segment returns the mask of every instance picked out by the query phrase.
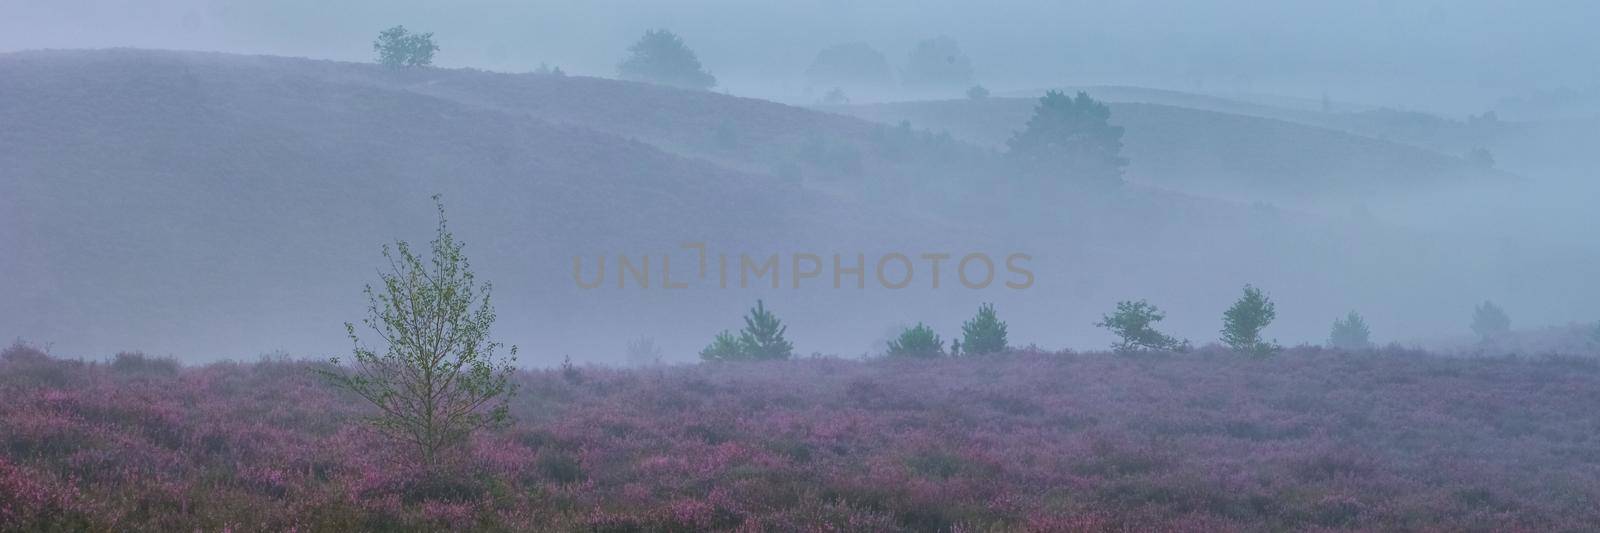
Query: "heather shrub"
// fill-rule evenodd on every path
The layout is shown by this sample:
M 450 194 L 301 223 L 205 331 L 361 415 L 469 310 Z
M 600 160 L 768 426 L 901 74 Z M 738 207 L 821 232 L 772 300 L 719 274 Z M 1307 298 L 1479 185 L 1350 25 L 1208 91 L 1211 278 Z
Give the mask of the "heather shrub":
M 708 361 L 754 360 L 778 360 L 791 358 L 793 354 L 793 346 L 785 337 L 787 327 L 771 312 L 765 309 L 763 301 L 758 300 L 757 305 L 744 319 L 746 324 L 737 337 L 726 331 L 719 333 L 710 345 L 701 352 L 702 359 Z
M 887 355 L 894 357 L 934 358 L 944 355 L 943 342 L 933 330 L 919 322 L 916 326 L 904 329 L 897 339 L 889 341 Z
M 1262 340 L 1261 331 L 1274 320 L 1276 316 L 1274 303 L 1258 289 L 1248 284 L 1243 288 L 1243 295 L 1224 314 L 1224 323 L 1221 341 L 1236 352 L 1257 356 L 1268 356 L 1282 349 L 1279 345 Z
M 377 55 L 377 59 L 380 64 L 394 68 L 431 66 L 434 54 L 439 48 L 434 42 L 432 33 L 413 34 L 403 26 L 396 26 L 380 32 L 378 39 L 373 44 L 373 48 Z
M 478 283 L 462 250 L 463 246 L 448 230 L 442 202 L 435 196 L 439 219 L 435 238 L 431 243 L 432 258 L 421 258 L 404 240 L 383 248 L 391 269 L 380 274 L 380 288 L 366 287 L 368 317 L 362 321 L 383 343 L 380 348 L 370 348 L 358 337 L 354 323 L 344 325 L 354 346 L 352 368 L 322 373 L 335 385 L 352 392 L 376 406 L 380 412 L 368 420 L 384 434 L 414 448 L 428 467 L 436 465 L 441 452 L 464 442 L 473 431 L 508 422 L 507 397 L 515 392 L 515 384 L 509 381 L 517 348 L 511 346 L 509 358 L 494 355 L 502 344 L 489 340 L 489 331 L 496 318 L 490 299 L 491 284 Z M 330 362 L 340 365 L 337 357 Z
M 1484 301 L 1481 305 L 1476 305 L 1471 325 L 1471 329 L 1482 342 L 1490 342 L 1502 338 L 1510 332 L 1510 319 L 1504 310 L 1491 301 Z
M 1370 330 L 1362 317 L 1352 310 L 1345 318 L 1335 320 L 1331 331 L 1328 346 L 1332 348 L 1346 350 L 1363 350 L 1372 348 L 1373 344 L 1370 339 Z
M 962 348 L 966 354 L 981 355 L 1001 352 L 1007 349 L 1007 326 L 1005 322 L 999 320 L 992 304 L 986 303 L 981 305 L 974 318 L 965 322 L 962 326 L 963 334 Z
M 1110 330 L 1121 339 L 1111 347 L 1119 353 L 1130 353 L 1153 350 L 1177 350 L 1183 348 L 1187 343 L 1157 331 L 1152 324 L 1163 320 L 1166 316 L 1157 307 L 1143 300 L 1118 302 L 1116 312 L 1111 315 L 1103 315 L 1102 320 L 1094 325 Z
M 167 376 L 176 375 L 180 369 L 177 360 L 167 357 L 154 357 L 148 356 L 141 352 L 120 352 L 113 357 L 109 364 L 110 368 L 117 373 L 132 376 Z
M 44 385 L 55 387 L 65 387 L 81 382 L 86 377 L 83 371 L 83 363 L 79 361 L 55 359 L 39 349 L 18 339 L 10 347 L 0 350 L 0 383 L 13 383 L 21 385 L 34 386 Z

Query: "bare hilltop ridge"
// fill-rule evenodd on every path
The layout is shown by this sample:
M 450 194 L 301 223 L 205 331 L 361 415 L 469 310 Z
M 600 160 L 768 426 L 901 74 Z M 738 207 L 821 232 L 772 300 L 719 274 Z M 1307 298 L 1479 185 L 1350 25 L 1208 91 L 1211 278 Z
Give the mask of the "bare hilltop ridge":
M 1049 346 L 1102 346 L 1109 338 L 1091 325 L 1114 301 L 1163 294 L 1173 330 L 1201 341 L 1214 337 L 1220 306 L 1246 281 L 1269 287 L 1284 305 L 1282 340 L 1321 342 L 1329 321 L 1353 307 L 1370 308 L 1392 340 L 1463 335 L 1466 312 L 1486 295 L 1461 291 L 1463 286 L 1518 286 L 1505 302 L 1565 301 L 1524 312 L 1525 324 L 1566 323 L 1582 306 L 1565 295 L 1583 282 L 1575 275 L 1506 280 L 1503 274 L 1529 261 L 1592 261 L 1592 252 L 1481 245 L 1481 236 L 1423 231 L 1388 224 L 1359 209 L 1368 199 L 1434 194 L 1473 184 L 1515 188 L 1517 177 L 1421 146 L 1288 121 L 1167 105 L 1112 103 L 1112 122 L 1126 128 L 1127 185 L 1091 196 L 1035 195 L 1008 178 L 999 145 L 1027 120 L 1028 100 L 1008 98 L 813 109 L 715 93 L 588 77 L 450 69 L 387 69 L 377 65 L 217 53 L 114 49 L 33 51 L 0 55 L 0 285 L 12 304 L 0 308 L 0 335 L 57 343 L 77 354 L 136 348 L 198 360 L 250 356 L 275 349 L 310 355 L 343 348 L 342 322 L 359 314 L 359 289 L 377 263 L 380 243 L 426 236 L 430 194 L 443 194 L 478 266 L 496 284 L 508 339 L 531 348 L 530 364 L 547 365 L 567 354 L 595 361 L 616 360 L 621 340 L 645 333 L 661 340 L 671 358 L 686 359 L 758 296 L 784 308 L 796 332 L 817 332 L 799 350 L 854 355 L 881 347 L 888 320 L 927 321 L 949 331 L 979 302 L 991 301 L 1010 313 L 1020 337 Z M 705 242 L 712 254 L 849 256 L 934 253 L 1029 254 L 1038 281 L 1025 291 L 912 288 L 886 300 L 832 288 L 827 275 L 804 287 L 704 290 L 685 300 L 653 288 L 578 289 L 571 276 L 574 256 L 673 256 L 673 268 L 690 268 L 689 242 Z M 628 324 L 672 322 L 661 317 L 680 317 L 671 331 L 634 331 Z M 1334 208 L 1296 205 L 1310 196 L 1340 199 Z M 1413 258 L 1400 265 L 1381 259 L 1403 251 Z

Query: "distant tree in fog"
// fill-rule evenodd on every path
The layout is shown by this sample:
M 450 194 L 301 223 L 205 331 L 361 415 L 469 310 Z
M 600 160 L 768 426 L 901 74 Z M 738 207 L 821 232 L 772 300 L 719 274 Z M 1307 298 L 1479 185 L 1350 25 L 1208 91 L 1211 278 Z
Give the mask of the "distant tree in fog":
M 344 369 L 339 358 L 331 358 L 336 369 L 322 372 L 334 385 L 348 390 L 377 406 L 380 412 L 369 420 L 383 433 L 415 447 L 426 465 L 433 466 L 446 449 L 466 441 L 473 431 L 509 421 L 507 398 L 516 388 L 511 380 L 517 347 L 512 346 L 508 357 L 495 357 L 502 344 L 488 340 L 488 333 L 497 316 L 490 302 L 490 283 L 478 283 L 462 251 L 462 246 L 447 229 L 443 205 L 438 203 L 439 221 L 430 259 L 418 256 L 404 240 L 383 249 L 390 268 L 380 274 L 380 287 L 367 286 L 368 316 L 362 323 L 375 332 L 384 346 L 371 349 L 359 339 L 354 323 L 344 324 L 354 346 L 353 365 Z
M 647 366 L 660 364 L 662 360 L 662 351 L 651 337 L 642 337 L 628 342 L 626 348 L 626 354 L 628 362 L 637 366 Z
M 1464 154 L 1464 159 L 1471 164 L 1480 168 L 1492 168 L 1497 164 L 1493 155 L 1487 148 L 1481 147 L 1475 147 Z
M 1113 349 L 1120 353 L 1131 353 L 1152 350 L 1177 350 L 1183 347 L 1185 342 L 1157 331 L 1152 324 L 1164 320 L 1165 314 L 1156 307 L 1144 300 L 1117 302 L 1115 313 L 1103 317 L 1095 326 L 1105 328 L 1119 337 L 1120 341 L 1113 345 Z
M 1040 100 L 1023 130 L 1015 133 L 1007 142 L 1009 157 L 1020 166 L 1020 171 L 1032 175 L 1056 176 L 1078 183 L 1120 183 L 1123 169 L 1129 161 L 1121 156 L 1123 128 L 1109 124 L 1110 108 L 1081 91 L 1074 98 L 1053 90 L 1047 92 Z
M 373 45 L 379 64 L 395 68 L 431 66 L 435 51 L 440 49 L 433 40 L 433 33 L 412 34 L 403 26 L 395 26 L 381 32 Z
M 974 71 L 970 59 L 963 53 L 955 40 L 945 35 L 919 42 L 909 55 L 902 74 L 903 84 L 910 88 L 959 88 L 972 86 L 974 81 Z
M 793 354 L 793 346 L 785 337 L 787 328 L 775 315 L 764 307 L 764 302 L 758 299 L 757 306 L 744 318 L 745 326 L 736 337 L 728 331 L 720 332 L 708 347 L 701 352 L 702 359 L 708 361 L 761 360 L 790 359 Z
M 534 72 L 535 74 L 562 77 L 566 75 L 560 66 L 552 67 L 547 64 L 542 62 L 538 68 Z
M 967 90 L 966 94 L 969 99 L 976 100 L 984 99 L 990 96 L 990 91 L 982 85 L 974 85 Z
M 1373 346 L 1370 340 L 1370 331 L 1363 318 L 1356 311 L 1352 311 L 1344 318 L 1335 320 L 1332 327 L 1328 344 L 1332 348 L 1347 350 L 1364 350 Z
M 966 354 L 979 355 L 1001 352 L 1007 349 L 1007 324 L 999 320 L 992 304 L 985 303 L 981 305 L 974 318 L 965 322 L 962 327 L 963 333 L 962 349 Z
M 1243 294 L 1224 314 L 1224 323 L 1221 340 L 1236 352 L 1256 356 L 1268 356 L 1282 349 L 1274 343 L 1263 340 L 1261 333 L 1276 317 L 1275 305 L 1261 290 L 1247 284 L 1243 290 Z
M 825 94 L 820 102 L 827 105 L 844 105 L 850 103 L 850 99 L 840 87 L 834 87 Z
M 1486 301 L 1475 307 L 1471 328 L 1481 341 L 1487 342 L 1495 340 L 1509 333 L 1511 328 L 1509 316 L 1502 308 L 1490 301 Z
M 919 322 L 915 327 L 905 328 L 896 339 L 889 341 L 887 355 L 894 357 L 934 358 L 944 355 L 943 342 L 933 330 Z
M 883 54 L 866 43 L 849 43 L 832 46 L 820 51 L 805 72 L 807 83 L 814 87 L 841 86 L 856 88 L 888 88 L 893 86 L 894 80 L 892 69 Z
M 708 90 L 716 85 L 716 78 L 704 70 L 696 55 L 679 36 L 666 29 L 649 30 L 635 43 L 629 47 L 629 55 L 617 68 L 622 79 L 640 81 L 691 89 Z

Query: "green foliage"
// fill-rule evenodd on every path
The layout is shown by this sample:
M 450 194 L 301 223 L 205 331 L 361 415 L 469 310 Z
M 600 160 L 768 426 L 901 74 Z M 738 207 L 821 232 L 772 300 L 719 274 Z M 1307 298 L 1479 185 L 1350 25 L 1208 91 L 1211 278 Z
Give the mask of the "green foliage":
M 443 205 L 435 195 L 439 216 L 436 238 L 431 242 L 432 258 L 419 257 L 404 240 L 383 248 L 390 268 L 380 274 L 380 287 L 367 286 L 368 317 L 362 321 L 384 344 L 375 351 L 359 340 L 354 323 L 344 324 L 354 347 L 354 365 L 342 369 L 339 358 L 331 358 L 335 369 L 321 372 L 333 385 L 349 390 L 377 406 L 380 412 L 369 421 L 384 434 L 415 446 L 425 464 L 432 466 L 442 451 L 465 441 L 472 431 L 508 423 L 507 401 L 516 389 L 511 377 L 517 348 L 512 346 L 508 357 L 496 357 L 495 351 L 503 345 L 489 340 L 489 331 L 497 316 L 490 302 L 491 284 L 477 282 L 460 244 L 447 229 Z
M 1121 301 L 1116 304 L 1117 310 L 1113 315 L 1104 315 L 1101 321 L 1094 325 L 1110 330 L 1122 340 L 1113 345 L 1113 349 L 1121 353 L 1130 353 L 1151 350 L 1181 350 L 1186 343 L 1175 338 L 1161 333 L 1151 325 L 1162 320 L 1166 317 L 1158 308 L 1144 300 L 1138 301 Z
M 378 63 L 394 68 L 431 66 L 435 51 L 440 49 L 434 42 L 432 33 L 413 34 L 403 26 L 397 26 L 381 31 L 378 38 L 373 44 L 373 49 L 378 55 Z
M 687 47 L 681 38 L 668 29 L 649 30 L 634 44 L 629 47 L 630 56 L 617 66 L 622 79 L 654 83 L 689 89 L 708 90 L 716 85 L 715 77 L 704 71 L 695 53 Z
M 787 329 L 778 318 L 764 307 L 764 303 L 759 299 L 757 305 L 744 319 L 746 324 L 737 337 L 727 331 L 720 332 L 709 346 L 700 352 L 702 359 L 708 361 L 762 360 L 789 359 L 793 354 L 793 346 L 784 336 Z
M 1121 156 L 1123 128 L 1109 124 L 1110 108 L 1080 91 L 1075 98 L 1053 90 L 1047 92 L 1040 100 L 1024 129 L 1007 141 L 1008 155 L 1023 173 L 1058 177 L 1080 183 L 1121 183 L 1122 169 L 1129 161 Z
M 962 325 L 963 335 L 962 348 L 967 354 L 980 355 L 1002 352 L 1007 349 L 1007 324 L 999 320 L 992 304 L 985 303 L 981 305 L 975 317 Z
M 1511 328 L 1509 317 L 1504 310 L 1491 301 L 1486 301 L 1476 307 L 1471 325 L 1472 330 L 1483 342 L 1489 342 L 1499 338 L 1509 333 Z
M 1331 348 L 1347 350 L 1365 350 L 1373 347 L 1370 337 L 1370 331 L 1363 318 L 1356 311 L 1351 311 L 1345 318 L 1334 320 L 1328 343 Z
M 915 327 L 905 328 L 897 339 L 889 341 L 887 354 L 892 357 L 936 358 L 944 355 L 942 339 L 930 328 L 919 322 Z
M 1224 313 L 1224 322 L 1221 341 L 1237 352 L 1257 356 L 1268 356 L 1282 349 L 1274 343 L 1264 341 L 1261 336 L 1261 331 L 1276 318 L 1274 303 L 1258 289 L 1246 284 L 1243 290 L 1243 296 Z
M 787 329 L 775 315 L 765 309 L 762 301 L 758 300 L 757 306 L 751 310 L 751 314 L 745 317 L 746 326 L 740 333 L 740 343 L 752 359 L 789 359 L 792 355 L 793 345 L 783 337 Z

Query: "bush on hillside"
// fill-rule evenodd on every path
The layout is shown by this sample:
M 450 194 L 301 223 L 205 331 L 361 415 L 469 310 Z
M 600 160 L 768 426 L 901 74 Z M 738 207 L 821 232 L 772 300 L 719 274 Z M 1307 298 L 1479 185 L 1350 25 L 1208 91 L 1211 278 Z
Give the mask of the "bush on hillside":
M 962 328 L 963 332 L 962 349 L 965 353 L 975 355 L 983 355 L 1001 352 L 1007 350 L 1007 324 L 999 320 L 992 304 L 986 303 L 981 305 L 974 318 L 965 322 Z
M 1182 349 L 1187 343 L 1162 333 L 1154 328 L 1153 324 L 1164 319 L 1166 315 L 1152 304 L 1143 300 L 1138 301 L 1122 301 L 1117 303 L 1115 313 L 1103 316 L 1102 320 L 1094 325 L 1110 330 L 1121 339 L 1111 347 L 1119 353 L 1130 353 L 1155 350 L 1166 351 Z
M 1247 284 L 1243 290 L 1243 295 L 1224 314 L 1224 323 L 1221 341 L 1237 353 L 1259 356 L 1267 356 L 1280 351 L 1281 347 L 1271 342 L 1264 341 L 1261 335 L 1263 329 L 1276 318 L 1275 305 L 1261 290 Z
M 666 29 L 647 30 L 644 35 L 628 49 L 630 55 L 618 65 L 619 76 L 626 80 L 653 83 L 689 89 L 708 90 L 716 85 L 716 78 L 704 70 L 696 55 L 679 36 Z
M 433 33 L 413 34 L 403 26 L 396 26 L 380 32 L 378 39 L 373 44 L 373 49 L 378 55 L 377 59 L 380 64 L 394 68 L 417 67 L 426 67 L 432 64 L 434 54 L 440 49 L 433 40 Z
M 1121 182 L 1123 169 L 1129 160 L 1121 156 L 1124 128 L 1109 124 L 1110 108 L 1081 91 L 1074 98 L 1053 90 L 1047 92 L 1039 101 L 1023 130 L 1016 133 L 1007 142 L 1008 156 L 1023 174 L 1045 178 L 1054 178 L 1082 184 L 1115 184 Z
M 1372 348 L 1373 344 L 1370 339 L 1370 331 L 1362 316 L 1352 310 L 1345 318 L 1334 320 L 1328 344 L 1331 348 L 1347 350 L 1364 350 Z
M 918 88 L 959 88 L 973 85 L 974 71 L 970 58 L 964 54 L 956 41 L 946 35 L 919 42 L 910 53 L 902 73 L 903 82 L 907 87 Z
M 1491 301 L 1485 301 L 1476 307 L 1471 325 L 1471 329 L 1479 338 L 1483 342 L 1491 342 L 1504 337 L 1511 331 L 1510 318 L 1503 309 Z
M 935 358 L 944 355 L 942 339 L 930 328 L 919 322 L 916 326 L 904 329 L 897 339 L 889 341 L 887 355 L 894 357 Z
M 758 300 L 757 304 L 744 319 L 746 325 L 739 333 L 737 337 L 727 331 L 720 332 L 709 346 L 700 352 L 702 359 L 708 361 L 767 360 L 776 360 L 789 359 L 793 356 L 793 346 L 785 337 L 787 327 L 771 312 L 765 309 L 763 301 Z

